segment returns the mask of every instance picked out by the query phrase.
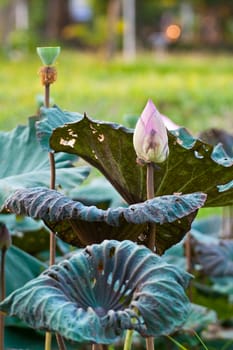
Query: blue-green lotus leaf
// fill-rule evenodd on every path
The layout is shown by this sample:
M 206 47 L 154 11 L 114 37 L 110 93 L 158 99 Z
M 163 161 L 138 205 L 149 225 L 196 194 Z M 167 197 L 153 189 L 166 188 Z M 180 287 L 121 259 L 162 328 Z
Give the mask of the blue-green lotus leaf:
M 193 245 L 195 256 L 195 262 L 199 264 L 206 275 L 214 277 L 220 277 L 229 276 L 233 277 L 233 241 L 225 239 L 226 240 L 220 240 L 216 243 L 204 243 L 193 238 Z
M 72 190 L 69 195 L 72 199 L 82 202 L 82 203 L 89 206 L 94 205 L 102 209 L 106 209 L 110 207 L 115 208 L 121 206 L 127 205 L 125 202 L 111 184 L 103 177 L 97 177 L 87 184 L 83 184 L 77 188 Z
M 200 133 L 199 138 L 208 143 L 214 145 L 218 145 L 216 144 L 221 143 L 227 154 L 231 157 L 233 157 L 233 135 L 229 133 L 222 129 L 211 128 Z
M 146 186 L 146 168 L 136 164 L 136 156 L 133 144 L 133 130 L 117 124 L 90 119 L 86 116 L 74 122 L 73 117 L 63 113 L 63 125 L 53 130 L 50 139 L 50 145 L 53 150 L 65 152 L 78 155 L 100 170 L 127 202 L 131 204 L 143 201 L 147 199 Z M 200 191 L 208 194 L 205 206 L 225 206 L 233 203 L 233 186 L 232 179 L 233 159 L 228 156 L 221 145 L 213 146 L 198 139 L 193 138 L 185 129 L 179 129 L 168 133 L 169 145 L 169 157 L 165 162 L 155 167 L 154 178 L 156 196 L 178 193 L 190 193 Z M 46 134 L 48 139 L 49 126 L 57 113 L 56 109 L 49 109 L 44 116 L 46 120 L 43 125 L 38 125 L 40 134 Z
M 210 324 L 216 324 L 217 322 L 217 316 L 216 312 L 205 307 L 200 305 L 195 304 L 191 304 L 191 311 L 185 323 L 182 328 L 182 330 L 187 331 L 195 330 L 199 331 L 205 329 Z
M 28 126 L 19 126 L 8 132 L 0 132 L 0 144 L 1 154 L 0 158 L 1 162 L 0 173 L 0 207 L 6 198 L 18 188 L 25 188 L 39 186 L 50 187 L 50 164 L 48 154 L 47 152 L 43 151 L 37 139 L 35 129 L 35 123 L 38 119 L 38 117 L 30 117 Z M 60 153 L 55 156 L 57 169 L 56 174 L 56 183 L 57 187 L 61 187 L 67 191 L 75 187 L 82 182 L 89 174 L 90 169 L 87 167 L 74 167 L 74 161 L 77 161 L 77 156 Z
M 49 246 L 49 231 L 42 220 L 35 220 L 29 217 L 11 214 L 0 214 L 0 222 L 4 222 L 8 229 L 11 234 L 12 239 L 12 243 L 19 248 L 33 255 L 34 255 L 43 250 L 47 250 Z
M 103 210 L 93 206 L 88 207 L 79 202 L 73 201 L 59 192 L 43 188 L 34 188 L 32 189 L 25 189 L 16 191 L 5 203 L 6 208 L 13 213 L 17 214 L 30 216 L 35 219 L 43 219 L 48 227 L 58 234 L 59 237 L 68 243 L 78 246 L 85 246 L 86 244 L 99 243 L 106 239 L 115 239 L 119 240 L 130 239 L 136 242 L 144 231 L 146 237 L 148 223 L 157 223 L 156 247 L 160 253 L 181 239 L 190 227 L 198 209 L 205 203 L 206 195 L 201 193 L 156 197 L 150 200 L 125 207 L 111 208 Z
M 26 283 L 32 279 L 38 276 L 41 272 L 47 268 L 47 265 L 13 245 L 7 250 L 6 257 L 5 277 L 6 281 L 6 295 L 8 295 L 18 288 L 22 287 Z M 11 318 L 7 317 L 5 321 L 7 326 L 22 326 L 22 322 L 15 318 Z
M 64 124 L 64 122 L 74 122 L 82 119 L 83 116 L 79 113 L 62 111 L 58 106 L 53 106 L 55 107 L 48 108 L 42 107 L 40 110 L 42 118 L 36 123 L 37 132 L 37 136 L 42 148 L 48 151 L 52 151 L 51 150 L 49 142 L 50 137 L 54 129 Z M 53 118 L 48 118 L 48 114 L 49 116 L 51 109 L 53 112 Z
M 134 329 L 144 336 L 158 336 L 172 333 L 181 327 L 189 314 L 190 304 L 184 290 L 189 283 L 190 275 L 174 266 L 166 263 L 158 256 L 143 246 L 139 246 L 130 241 L 105 241 L 98 245 L 88 246 L 74 254 L 71 258 L 49 268 L 38 277 L 13 293 L 0 304 L 0 310 L 10 315 L 16 315 L 32 327 L 57 332 L 68 339 L 79 342 L 113 343 L 127 329 Z

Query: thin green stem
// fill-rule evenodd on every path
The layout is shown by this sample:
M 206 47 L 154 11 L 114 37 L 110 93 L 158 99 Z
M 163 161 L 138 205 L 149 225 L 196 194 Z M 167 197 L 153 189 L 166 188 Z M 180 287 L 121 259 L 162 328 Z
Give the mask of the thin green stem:
M 45 341 L 45 350 L 51 350 L 52 335 L 50 332 L 46 332 Z
M 178 348 L 182 350 L 189 350 L 173 338 L 171 336 L 167 335 L 166 337 L 176 345 L 177 345 Z
M 6 251 L 7 251 L 4 247 L 1 251 L 1 267 L 0 272 L 1 280 L 0 278 L 1 292 L 1 297 L 0 299 L 1 301 L 5 299 L 6 290 L 5 285 L 5 261 Z M 5 318 L 4 314 L 0 314 L 0 350 L 4 350 L 4 318 Z
M 133 335 L 133 330 L 127 330 L 125 339 L 124 346 L 123 350 L 130 350 L 132 345 Z
M 196 337 L 202 345 L 205 350 L 208 350 L 207 346 L 206 346 L 201 338 L 196 331 L 193 330 L 193 332 Z

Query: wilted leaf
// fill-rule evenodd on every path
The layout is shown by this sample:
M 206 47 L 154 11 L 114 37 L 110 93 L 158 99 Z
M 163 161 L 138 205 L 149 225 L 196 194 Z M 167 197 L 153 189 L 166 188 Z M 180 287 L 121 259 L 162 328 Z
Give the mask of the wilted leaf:
M 199 193 L 195 193 L 187 195 L 167 196 L 157 197 L 142 203 L 135 204 L 128 207 L 121 207 L 113 209 L 103 210 L 94 206 L 88 207 L 79 202 L 73 201 L 56 191 L 43 188 L 35 188 L 16 191 L 16 193 L 7 200 L 5 204 L 7 209 L 16 214 L 27 215 L 37 219 L 43 219 L 48 226 L 62 239 L 67 242 L 79 246 L 84 246 L 91 243 L 101 242 L 105 239 L 113 239 L 122 240 L 126 239 L 137 240 L 140 234 L 147 231 L 147 227 L 148 223 L 159 223 L 157 232 L 156 245 L 160 252 L 180 240 L 190 227 L 191 223 L 195 216 L 197 209 L 203 205 L 206 198 L 205 194 Z
M 137 203 L 146 199 L 146 167 L 142 167 L 136 164 L 136 155 L 133 146 L 133 130 L 124 127 L 120 125 L 106 122 L 93 120 L 85 116 L 80 120 L 73 122 L 73 114 L 70 118 L 68 113 L 63 113 L 64 125 L 55 129 L 52 133 L 50 140 L 51 147 L 56 151 L 60 151 L 78 155 L 100 170 L 128 203 Z M 232 179 L 233 159 L 227 156 L 223 148 L 219 145 L 215 147 L 193 138 L 185 129 L 180 129 L 168 133 L 169 139 L 169 146 L 170 152 L 167 161 L 156 167 L 154 176 L 155 182 L 155 195 L 159 196 L 176 193 L 188 193 L 200 191 L 208 194 L 206 206 L 225 206 L 233 203 L 233 183 Z M 39 125 L 39 132 L 43 133 L 49 132 L 49 128 L 50 122 L 57 113 L 56 108 L 46 110 L 46 123 Z
M 39 186 L 44 186 L 49 187 L 50 183 L 50 165 L 47 151 L 43 151 L 36 137 L 35 130 L 35 121 L 39 119 L 36 117 L 30 117 L 28 126 L 20 126 L 9 132 L 0 132 L 1 165 L 0 172 L 0 208 L 6 198 L 17 189 L 21 188 Z M 78 158 L 74 156 L 60 153 L 56 155 L 57 180 L 56 185 L 68 190 L 75 187 L 83 181 L 89 174 L 89 167 L 74 167 L 73 162 Z
M 188 316 L 190 305 L 184 291 L 190 279 L 190 275 L 174 266 L 167 264 L 159 257 L 143 246 L 139 246 L 129 241 L 120 242 L 114 241 L 105 241 L 100 245 L 92 245 L 74 254 L 71 258 L 51 267 L 37 278 L 31 281 L 21 288 L 13 293 L 0 304 L 0 310 L 11 315 L 16 315 L 34 328 L 58 332 L 68 339 L 80 342 L 90 341 L 100 343 L 110 343 L 114 341 L 127 329 L 134 329 L 144 336 L 157 336 L 171 333 L 180 328 Z

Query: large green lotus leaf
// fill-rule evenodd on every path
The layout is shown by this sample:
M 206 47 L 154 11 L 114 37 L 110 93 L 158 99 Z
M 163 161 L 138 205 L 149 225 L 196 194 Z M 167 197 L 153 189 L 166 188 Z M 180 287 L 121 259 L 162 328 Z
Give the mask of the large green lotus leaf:
M 48 151 L 51 151 L 50 144 L 49 140 L 53 130 L 60 126 L 64 124 L 64 120 L 68 122 L 77 122 L 77 120 L 81 120 L 82 119 L 82 115 L 78 113 L 62 111 L 58 106 L 55 106 L 50 109 L 43 107 L 40 110 L 42 118 L 38 120 L 36 128 L 37 128 L 37 136 L 42 148 Z M 46 117 L 50 114 L 50 110 L 54 111 L 53 112 L 53 118 L 48 118 Z
M 205 203 L 206 195 L 201 193 L 156 197 L 153 199 L 126 207 L 121 207 L 113 209 L 103 210 L 93 206 L 88 207 L 79 202 L 73 201 L 59 192 L 43 188 L 17 190 L 6 202 L 5 205 L 8 210 L 18 215 L 28 215 L 35 219 L 43 219 L 48 226 L 62 239 L 66 242 L 78 246 L 84 246 L 91 243 L 103 241 L 105 239 L 115 239 L 119 240 L 130 239 L 134 241 L 138 240 L 142 233 L 146 233 L 148 224 L 153 223 L 157 223 L 156 246 L 160 253 L 175 243 L 181 240 L 184 235 L 189 229 L 198 209 Z
M 191 276 L 175 266 L 167 264 L 158 256 L 145 247 L 137 245 L 130 241 L 105 241 L 98 245 L 93 245 L 77 252 L 71 258 L 49 268 L 37 278 L 31 281 L 13 293 L 0 304 L 0 310 L 12 316 L 16 315 L 35 329 L 43 329 L 59 333 L 67 339 L 79 342 L 113 343 L 127 329 L 134 329 L 144 336 L 158 336 L 172 333 L 181 327 L 189 315 L 190 309 L 190 304 L 184 290 L 188 285 Z
M 0 170 L 0 207 L 4 201 L 15 189 L 36 186 L 44 186 L 49 187 L 50 179 L 50 166 L 48 154 L 47 152 L 43 151 L 37 139 L 35 129 L 35 123 L 38 118 L 36 117 L 30 117 L 28 126 L 19 126 L 9 132 L 0 132 L 1 165 Z M 75 187 L 83 181 L 89 175 L 89 168 L 85 167 L 74 167 L 73 162 L 77 160 L 77 157 L 61 153 L 56 155 L 56 161 L 57 175 L 56 184 L 64 190 L 69 190 Z
M 211 280 L 213 284 L 212 286 L 213 290 L 220 293 L 228 296 L 229 298 L 230 303 L 232 304 L 233 300 L 233 276 L 231 275 L 227 275 L 229 276 L 217 277 L 211 278 Z
M 33 255 L 34 255 L 43 250 L 48 249 L 49 245 L 49 239 L 48 228 L 44 224 L 42 220 L 34 220 L 29 217 L 5 214 L 0 214 L 0 222 L 2 222 L 6 225 L 8 229 L 11 234 L 13 244 L 19 248 Z
M 206 275 L 214 277 L 220 277 L 229 276 L 233 277 L 233 240 L 220 240 L 216 243 L 204 243 L 193 238 L 192 240 L 192 244 L 194 252 L 194 258 L 196 263 L 201 266 L 202 270 Z
M 125 202 L 111 184 L 103 177 L 94 178 L 90 183 L 86 184 L 82 184 L 79 188 L 74 189 L 70 192 L 69 197 L 84 204 L 89 206 L 94 205 L 102 209 L 106 209 L 110 207 L 114 208 L 125 205 L 127 204 Z
M 6 256 L 5 272 L 6 278 L 6 295 L 8 295 L 17 289 L 21 287 L 26 283 L 37 276 L 48 266 L 37 259 L 26 253 L 20 249 L 12 245 L 7 251 Z M 8 318 L 7 316 L 5 322 L 7 326 L 26 326 L 16 318 Z
M 233 135 L 229 133 L 224 130 L 220 129 L 213 128 L 204 131 L 199 135 L 200 139 L 201 139 L 206 142 L 213 145 L 218 145 L 216 144 L 221 143 L 223 146 L 227 154 L 231 157 L 233 157 Z
M 207 308 L 203 306 L 195 304 L 191 304 L 191 311 L 184 325 L 183 324 L 182 330 L 188 331 L 193 330 L 198 330 L 198 331 L 202 330 L 208 326 L 210 324 L 216 324 L 217 322 L 217 314 L 214 310 L 210 310 Z
M 50 139 L 50 146 L 56 151 L 60 151 L 78 155 L 100 170 L 128 203 L 137 203 L 146 199 L 146 166 L 142 167 L 136 163 L 136 155 L 133 146 L 133 130 L 124 127 L 120 125 L 101 121 L 93 120 L 85 116 L 80 120 L 73 122 L 73 117 L 69 117 L 68 113 L 63 113 L 63 117 L 64 125 L 57 128 L 53 132 Z M 215 146 L 210 145 L 192 137 L 185 129 L 180 129 L 172 132 L 168 132 L 170 153 L 168 159 L 163 163 L 155 167 L 154 177 L 155 181 L 155 196 L 177 193 L 189 193 L 200 191 L 208 194 L 205 206 L 225 206 L 233 203 L 233 159 L 228 156 L 221 145 Z M 47 119 L 45 124 L 38 126 L 41 137 L 48 132 L 48 127 L 56 114 L 56 108 L 46 110 L 46 112 L 43 117 Z
M 41 262 L 37 259 L 27 253 L 16 247 L 12 245 L 7 251 L 6 256 L 6 291 L 7 295 L 14 291 L 16 289 L 24 285 L 25 283 L 39 275 L 47 266 L 47 265 Z

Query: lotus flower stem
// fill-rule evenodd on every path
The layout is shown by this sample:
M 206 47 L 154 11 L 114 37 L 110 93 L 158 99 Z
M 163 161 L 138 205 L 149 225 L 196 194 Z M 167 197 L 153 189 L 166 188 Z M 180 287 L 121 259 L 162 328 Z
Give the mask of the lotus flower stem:
M 151 162 L 147 164 L 147 199 L 151 199 L 154 198 L 154 167 L 152 162 Z M 151 224 L 150 226 L 149 224 L 148 241 L 147 245 L 150 250 L 154 252 L 155 244 L 156 229 L 156 225 L 155 224 Z
M 153 350 L 154 348 L 154 338 L 152 337 L 147 337 L 146 340 L 146 349 L 149 350 Z
M 65 343 L 63 338 L 60 334 L 56 333 L 56 337 L 57 343 L 59 347 L 59 350 L 66 350 L 66 348 Z
M 186 264 L 186 268 L 187 272 L 191 273 L 192 271 L 192 264 L 191 247 L 191 235 L 189 231 L 186 236 L 185 243 L 184 247 L 185 247 Z M 192 282 L 190 282 L 188 289 L 188 295 L 191 302 L 192 300 Z
M 154 167 L 152 162 L 147 164 L 147 199 L 151 199 L 154 198 Z M 149 249 L 153 252 L 154 252 L 155 246 L 156 227 L 156 225 L 155 224 L 151 224 L 150 226 L 149 224 L 148 237 L 148 241 L 147 245 Z
M 50 105 L 50 85 L 55 82 L 57 77 L 57 73 L 56 68 L 51 65 L 54 61 L 60 52 L 60 48 L 56 47 L 55 48 L 50 47 L 46 48 L 37 48 L 37 51 L 44 65 L 40 70 L 41 81 L 44 88 L 44 104 L 47 109 Z M 54 154 L 53 152 L 49 152 L 50 170 L 50 189 L 55 189 L 56 179 L 56 168 Z M 56 238 L 54 233 L 50 230 L 50 265 L 55 264 L 56 248 Z M 52 335 L 48 332 L 46 332 L 45 346 L 45 350 L 50 350 L 51 348 Z M 58 333 L 56 335 L 57 342 L 60 350 L 64 350 L 66 349 L 64 341 L 62 337 Z
M 55 190 L 56 172 L 55 161 L 54 157 L 54 153 L 50 152 L 49 151 L 50 169 L 50 188 Z M 53 232 L 51 230 L 50 232 L 50 265 L 52 265 L 55 263 L 56 249 L 56 238 Z M 49 108 L 50 94 L 50 84 L 48 83 L 43 85 L 45 86 L 44 93 L 44 104 L 46 108 Z M 52 335 L 50 332 L 46 332 L 45 341 L 45 350 L 51 350 L 51 347 Z M 59 346 L 59 341 L 58 344 Z
M 154 198 L 154 167 L 152 162 L 151 162 L 147 164 L 147 199 L 151 199 Z M 156 229 L 156 225 L 154 224 L 150 224 L 148 230 L 148 238 L 147 245 L 149 249 L 153 252 L 154 252 L 155 247 Z M 154 348 L 154 338 L 152 337 L 147 337 L 146 340 L 146 349 L 149 350 L 153 350 Z
M 108 346 L 107 345 L 97 344 L 92 344 L 92 350 L 107 350 L 108 348 Z
M 7 249 L 5 248 L 4 247 L 1 251 L 1 269 L 0 274 L 1 278 L 0 282 L 1 288 L 1 297 L 0 299 L 1 301 L 6 298 L 5 297 L 5 259 Z M 0 314 L 0 350 L 4 350 L 4 317 L 6 317 L 2 314 Z

